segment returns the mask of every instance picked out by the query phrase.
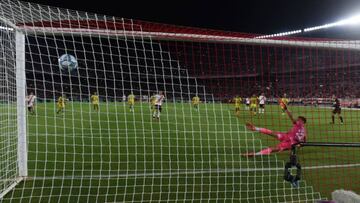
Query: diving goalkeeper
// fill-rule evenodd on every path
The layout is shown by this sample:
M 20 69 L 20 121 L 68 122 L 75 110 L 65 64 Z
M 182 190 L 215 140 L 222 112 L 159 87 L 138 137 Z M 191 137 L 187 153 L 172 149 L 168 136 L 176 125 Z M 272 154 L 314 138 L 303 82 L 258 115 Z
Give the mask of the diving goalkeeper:
M 262 150 L 258 152 L 252 152 L 243 154 L 243 155 L 248 156 L 264 155 L 268 155 L 275 152 L 279 152 L 291 149 L 293 145 L 297 144 L 301 142 L 306 142 L 306 139 L 307 135 L 305 127 L 306 119 L 305 117 L 300 116 L 295 120 L 292 115 L 290 111 L 287 108 L 286 104 L 280 100 L 279 101 L 281 106 L 287 114 L 293 124 L 293 127 L 287 132 L 276 132 L 268 129 L 262 128 L 257 127 L 250 123 L 247 123 L 246 126 L 249 130 L 254 131 L 256 131 L 273 137 L 280 141 L 280 143 L 276 146 L 267 148 Z

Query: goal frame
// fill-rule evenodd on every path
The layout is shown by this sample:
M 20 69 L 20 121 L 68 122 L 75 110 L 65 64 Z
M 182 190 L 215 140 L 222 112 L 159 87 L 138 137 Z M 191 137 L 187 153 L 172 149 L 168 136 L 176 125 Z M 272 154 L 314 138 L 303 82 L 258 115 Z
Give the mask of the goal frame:
M 167 40 L 172 39 L 176 40 L 177 39 L 193 41 L 194 40 L 199 41 L 244 44 L 258 44 L 282 46 L 315 47 L 337 49 L 349 49 L 360 50 L 360 43 L 354 43 L 350 41 L 335 42 L 327 41 L 311 42 L 313 41 L 297 41 L 287 40 L 267 39 L 247 38 L 239 37 L 219 36 L 199 34 L 174 33 L 162 32 L 155 32 L 138 30 L 134 31 L 126 30 L 91 29 L 75 28 L 60 28 L 14 25 L 10 23 L 9 25 L 10 29 L 14 29 L 15 36 L 16 54 L 16 94 L 17 98 L 16 103 L 17 107 L 17 136 L 18 134 L 17 145 L 18 176 L 15 180 L 14 183 L 1 193 L 0 194 L 0 199 L 1 199 L 22 181 L 28 178 L 28 157 L 27 135 L 26 104 L 25 100 L 26 96 L 25 54 L 25 44 L 26 34 L 36 34 L 36 33 L 56 35 L 87 35 L 91 36 L 93 34 L 110 37 L 122 37 L 131 36 L 136 38 L 165 39 Z
M 28 174 L 28 157 L 27 138 L 26 105 L 26 86 L 25 63 L 25 34 L 19 31 L 15 31 L 15 51 L 16 63 L 15 67 L 16 79 L 16 98 L 17 134 L 17 169 L 18 175 L 15 179 L 13 183 L 6 189 L 0 193 L 0 201 L 8 193 L 13 189 L 22 181 L 27 178 Z

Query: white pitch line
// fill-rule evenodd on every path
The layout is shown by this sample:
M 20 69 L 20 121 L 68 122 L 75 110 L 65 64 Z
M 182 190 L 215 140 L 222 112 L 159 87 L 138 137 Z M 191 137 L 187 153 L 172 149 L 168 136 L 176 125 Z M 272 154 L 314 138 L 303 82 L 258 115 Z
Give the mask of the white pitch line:
M 201 174 L 224 173 L 244 172 L 265 171 L 283 171 L 284 168 L 275 167 L 277 168 L 256 168 L 234 169 L 221 169 L 199 170 L 188 170 L 182 171 L 162 172 L 146 173 L 148 172 L 140 173 L 117 174 L 103 175 L 95 175 L 73 176 L 63 176 L 41 177 L 27 177 L 26 180 L 42 180 L 65 179 L 98 179 L 117 178 L 142 177 L 165 176 L 191 175 Z M 341 168 L 360 167 L 360 163 L 356 164 L 333 165 L 317 166 L 312 166 L 302 167 L 302 170 L 309 170 L 324 169 Z
M 339 168 L 345 168 L 356 167 L 360 167 L 360 163 L 356 164 L 352 164 L 336 165 L 320 166 L 311 166 L 303 167 L 301 168 L 307 170 L 318 169 L 324 169 Z

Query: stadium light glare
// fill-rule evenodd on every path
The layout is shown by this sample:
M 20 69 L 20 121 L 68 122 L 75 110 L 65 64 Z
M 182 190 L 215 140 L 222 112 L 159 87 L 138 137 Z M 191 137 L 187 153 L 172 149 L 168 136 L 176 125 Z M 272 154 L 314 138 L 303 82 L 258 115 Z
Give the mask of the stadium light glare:
M 338 22 L 339 25 L 351 25 L 360 23 L 360 15 L 358 15 L 353 17 L 352 17 Z
M 0 30 L 4 30 L 13 31 L 15 29 L 11 28 L 2 26 L 0 26 Z
M 304 32 L 317 31 L 315 30 L 325 29 L 337 26 L 354 25 L 355 25 L 360 23 L 360 15 L 358 15 L 342 20 L 332 23 L 311 27 L 306 28 L 302 30 L 298 30 L 283 32 L 274 34 L 258 36 L 254 38 L 261 39 L 269 38 L 273 37 L 284 36 L 292 35 Z
M 304 32 L 308 32 L 323 29 L 325 29 L 337 26 L 351 25 L 355 25 L 359 23 L 360 23 L 360 15 L 359 15 L 346 19 L 342 20 L 332 23 L 322 25 L 318 26 L 311 27 L 307 28 L 304 29 Z
M 301 30 L 292 30 L 294 31 L 290 31 L 278 33 L 275 34 L 265 35 L 255 37 L 255 38 L 260 39 L 270 38 L 273 37 L 286 36 L 294 34 L 300 33 L 303 31 Z

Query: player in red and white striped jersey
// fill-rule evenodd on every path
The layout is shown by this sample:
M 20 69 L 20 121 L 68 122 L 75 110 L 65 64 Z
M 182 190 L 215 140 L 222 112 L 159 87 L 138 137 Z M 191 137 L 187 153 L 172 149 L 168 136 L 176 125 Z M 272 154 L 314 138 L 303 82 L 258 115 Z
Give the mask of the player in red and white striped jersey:
M 258 100 L 259 98 L 259 114 L 264 114 L 265 110 L 266 98 L 264 95 L 264 93 L 263 93 L 259 96 Z
M 29 94 L 26 98 L 26 103 L 29 113 L 34 114 L 35 114 L 35 105 L 36 97 L 33 93 L 32 91 L 30 94 L 30 96 Z
M 155 110 L 153 113 L 153 118 L 160 119 L 160 114 L 162 110 L 162 105 L 165 98 L 164 93 L 161 91 L 159 91 L 159 93 L 155 95 L 154 94 L 155 102 L 155 106 L 154 104 Z

